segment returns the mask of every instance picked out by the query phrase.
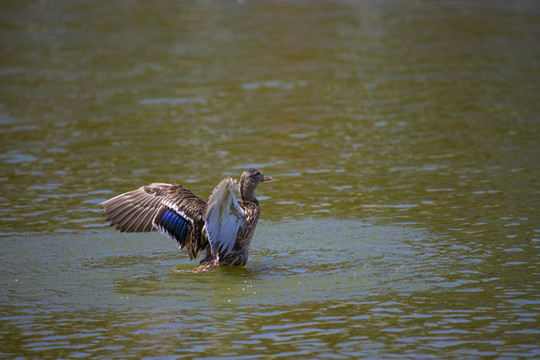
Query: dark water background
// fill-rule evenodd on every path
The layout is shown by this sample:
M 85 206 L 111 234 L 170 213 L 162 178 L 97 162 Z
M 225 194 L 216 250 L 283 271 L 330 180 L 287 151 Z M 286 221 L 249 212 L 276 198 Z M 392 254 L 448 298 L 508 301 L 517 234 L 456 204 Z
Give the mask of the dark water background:
M 0 356 L 7 358 L 266 358 L 498 358 L 505 359 L 540 358 L 539 208 L 540 204 L 540 4 L 536 1 L 367 1 L 2 1 L 0 15 L 0 310 Z M 256 167 L 275 179 L 257 189 L 263 210 L 247 266 L 198 274 L 172 272 L 174 265 L 187 270 L 197 265 L 160 234 L 119 234 L 104 225 L 98 203 L 117 194 L 156 181 L 181 183 L 205 199 L 223 176 L 238 177 L 245 167 Z

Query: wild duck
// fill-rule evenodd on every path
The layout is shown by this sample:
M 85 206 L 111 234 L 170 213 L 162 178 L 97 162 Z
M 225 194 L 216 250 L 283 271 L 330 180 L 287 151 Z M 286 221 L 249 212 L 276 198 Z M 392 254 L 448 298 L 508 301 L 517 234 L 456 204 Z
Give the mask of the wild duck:
M 240 182 L 229 177 L 224 179 L 214 188 L 206 203 L 189 190 L 178 184 L 154 183 L 117 196 L 100 204 L 108 222 L 122 232 L 142 232 L 159 231 L 176 242 L 180 251 L 185 247 L 191 260 L 196 259 L 200 251 L 206 250 L 206 255 L 201 261 L 195 272 L 203 271 L 219 265 L 246 265 L 248 258 L 248 251 L 260 214 L 259 203 L 254 193 L 259 183 L 272 180 L 271 176 L 263 176 L 257 169 L 249 168 L 242 173 Z M 238 202 L 235 195 L 240 190 L 242 201 Z

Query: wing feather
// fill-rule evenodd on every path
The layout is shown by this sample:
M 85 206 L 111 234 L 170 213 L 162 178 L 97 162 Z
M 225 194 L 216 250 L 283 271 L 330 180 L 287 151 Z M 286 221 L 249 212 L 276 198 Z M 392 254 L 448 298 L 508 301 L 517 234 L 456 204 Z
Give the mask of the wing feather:
M 152 211 L 148 211 L 140 210 L 137 217 L 137 221 L 134 225 L 133 232 L 147 232 L 152 230 L 153 226 L 152 221 L 156 214 Z M 146 196 L 141 196 L 141 209 L 155 208 L 159 208 L 159 205 L 162 201 L 156 196 L 152 197 Z
M 244 210 L 239 206 L 236 196 L 239 186 L 232 178 L 226 178 L 219 183 L 213 191 L 209 198 L 204 215 L 205 226 L 209 241 L 214 255 L 220 254 L 225 255 L 231 251 L 235 244 L 239 229 L 244 224 L 243 220 L 245 216 Z
M 111 225 L 115 225 L 119 231 L 133 232 L 139 229 L 144 232 L 153 231 L 152 220 L 162 206 L 162 197 L 158 196 L 154 185 L 164 186 L 169 184 L 152 184 L 117 196 L 102 203 L 101 206 L 104 210 L 107 220 L 111 222 Z
M 179 249 L 186 247 L 191 259 L 196 258 L 199 251 L 206 249 L 209 244 L 202 230 L 204 226 L 203 213 L 206 203 L 187 189 L 177 184 L 154 183 L 147 186 L 143 186 L 138 189 L 119 195 L 101 204 L 108 221 L 119 230 L 125 232 L 148 232 L 157 230 L 177 242 Z

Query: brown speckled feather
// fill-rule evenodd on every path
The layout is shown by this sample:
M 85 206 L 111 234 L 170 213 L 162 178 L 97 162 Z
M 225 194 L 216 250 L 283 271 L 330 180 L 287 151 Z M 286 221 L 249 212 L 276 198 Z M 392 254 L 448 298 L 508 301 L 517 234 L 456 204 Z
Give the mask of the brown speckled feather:
M 258 221 L 260 212 L 260 208 L 258 204 L 248 201 L 240 201 L 239 204 L 245 213 L 245 225 L 239 229 L 235 244 L 231 252 L 224 254 L 220 254 L 219 261 L 219 265 L 240 265 L 244 266 L 248 260 L 248 250 L 254 234 Z
M 180 249 L 186 247 L 191 259 L 196 258 L 198 252 L 208 247 L 208 242 L 203 233 L 204 222 L 202 216 L 206 203 L 190 191 L 177 184 L 154 183 L 120 195 L 102 203 L 101 205 L 109 222 L 122 232 L 148 232 L 158 230 L 176 240 Z M 154 220 L 168 210 L 172 210 L 179 214 L 189 222 L 190 229 L 184 238 L 175 237 L 168 229 L 157 226 Z

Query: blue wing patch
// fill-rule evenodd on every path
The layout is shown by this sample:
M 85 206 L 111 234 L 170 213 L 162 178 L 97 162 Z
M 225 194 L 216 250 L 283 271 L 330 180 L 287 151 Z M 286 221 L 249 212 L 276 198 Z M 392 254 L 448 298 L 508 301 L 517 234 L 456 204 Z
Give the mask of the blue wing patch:
M 186 238 L 191 229 L 190 221 L 174 210 L 169 208 L 167 208 L 158 214 L 154 220 L 154 226 L 161 232 L 177 242 L 181 249 L 185 243 Z

